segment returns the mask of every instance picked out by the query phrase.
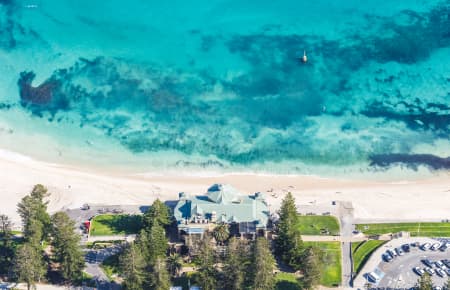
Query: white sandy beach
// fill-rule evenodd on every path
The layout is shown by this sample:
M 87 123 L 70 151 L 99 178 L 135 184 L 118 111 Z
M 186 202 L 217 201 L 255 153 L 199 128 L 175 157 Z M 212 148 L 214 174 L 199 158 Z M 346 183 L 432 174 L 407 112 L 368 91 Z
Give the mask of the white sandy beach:
M 9 215 L 18 226 L 20 221 L 16 212 L 16 206 L 20 199 L 30 191 L 34 184 L 41 183 L 48 187 L 51 193 L 49 207 L 51 212 L 66 208 L 78 207 L 85 203 L 116 204 L 136 204 L 149 205 L 156 197 L 165 200 L 177 198 L 179 192 L 202 193 L 213 183 L 229 183 L 244 193 L 265 192 L 270 189 L 278 195 L 277 199 L 268 194 L 270 208 L 274 209 L 278 206 L 285 192 L 290 191 L 295 194 L 298 204 L 331 204 L 332 200 L 352 201 L 356 219 L 419 220 L 433 220 L 450 219 L 450 174 L 441 173 L 435 177 L 420 180 L 391 182 L 333 179 L 310 176 L 298 176 L 239 174 L 233 174 L 210 177 L 178 175 L 164 176 L 143 176 L 81 170 L 67 166 L 42 162 L 8 151 L 0 150 L 0 198 L 1 202 L 0 212 Z

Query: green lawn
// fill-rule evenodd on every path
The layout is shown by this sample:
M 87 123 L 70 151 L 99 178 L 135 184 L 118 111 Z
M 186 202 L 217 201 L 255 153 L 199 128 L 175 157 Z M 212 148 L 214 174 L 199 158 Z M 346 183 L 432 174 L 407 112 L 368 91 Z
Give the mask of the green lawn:
M 339 225 L 338 221 L 335 217 L 331 216 L 313 216 L 299 215 L 299 229 L 302 235 L 339 235 Z
M 301 290 L 301 286 L 298 282 L 296 276 L 292 273 L 282 272 L 280 272 L 276 274 L 276 290 Z
M 97 215 L 92 221 L 91 226 L 90 235 L 95 236 L 120 235 L 131 234 L 135 234 L 139 232 L 142 227 L 142 216 L 138 215 L 130 215 L 120 214 L 116 215 L 112 214 Z
M 341 282 L 341 250 L 339 242 L 304 242 L 305 246 L 308 246 L 312 245 L 317 246 L 324 251 L 323 274 L 321 281 L 321 285 L 329 287 L 338 286 Z
M 357 229 L 367 235 L 373 235 L 391 233 L 396 233 L 402 231 L 406 231 L 411 233 L 411 236 L 439 237 L 450 237 L 450 223 L 435 222 L 433 223 L 391 223 L 369 224 L 358 224 L 356 227 Z
M 355 243 L 352 243 L 353 263 L 353 268 L 356 273 L 358 273 L 364 265 L 365 263 L 369 258 L 372 253 L 378 248 L 385 243 L 385 241 L 373 240 L 369 240 L 367 241 Z

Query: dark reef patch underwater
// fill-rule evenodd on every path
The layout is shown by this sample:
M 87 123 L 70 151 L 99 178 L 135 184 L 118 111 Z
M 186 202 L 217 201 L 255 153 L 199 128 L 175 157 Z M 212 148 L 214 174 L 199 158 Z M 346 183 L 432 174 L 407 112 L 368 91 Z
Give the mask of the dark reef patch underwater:
M 189 155 L 204 156 L 203 166 L 222 167 L 226 164 L 244 166 L 268 163 L 299 162 L 291 169 L 301 171 L 303 165 L 350 166 L 361 163 L 378 168 L 401 164 L 413 169 L 423 165 L 432 170 L 450 169 L 449 158 L 435 156 L 437 143 L 443 144 L 439 154 L 450 156 L 450 110 L 450 1 L 439 1 L 428 9 L 417 11 L 405 8 L 390 15 L 371 14 L 370 10 L 355 12 L 345 10 L 340 13 L 356 13 L 358 27 L 352 23 L 337 35 L 323 32 L 297 30 L 278 23 L 262 22 L 257 29 L 238 31 L 192 29 L 187 25 L 183 34 L 190 47 L 168 61 L 161 61 L 156 58 L 133 58 L 132 54 L 98 53 L 101 49 L 84 54 L 77 51 L 77 60 L 53 67 L 53 73 L 43 76 L 38 65 L 18 66 L 18 100 L 12 95 L 1 97 L 0 111 L 18 104 L 34 118 L 45 118 L 51 123 L 66 123 L 82 130 L 86 127 L 96 128 L 134 153 L 155 152 L 173 150 Z M 5 56 L 30 47 L 33 40 L 56 55 L 64 55 L 51 38 L 41 31 L 32 29 L 21 23 L 21 5 L 12 1 L 0 1 L 3 20 L 0 27 L 0 49 Z M 109 24 L 115 19 L 94 21 L 87 16 L 76 16 L 88 28 Z M 123 38 L 133 27 L 143 36 L 153 30 L 145 26 L 119 27 L 116 32 Z M 44 16 L 56 25 L 60 16 L 45 12 Z M 309 61 L 303 65 L 299 60 L 305 48 L 309 55 Z M 193 162 L 180 160 L 174 166 L 189 167 Z M 58 24 L 67 26 L 70 19 Z M 41 81 L 33 81 L 37 75 Z

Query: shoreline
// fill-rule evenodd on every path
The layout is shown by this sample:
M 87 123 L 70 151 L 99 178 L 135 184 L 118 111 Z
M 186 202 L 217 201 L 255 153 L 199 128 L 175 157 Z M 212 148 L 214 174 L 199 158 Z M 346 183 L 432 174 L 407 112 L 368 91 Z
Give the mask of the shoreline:
M 0 167 L 3 173 L 0 177 L 0 197 L 3 205 L 0 213 L 7 214 L 17 225 L 21 223 L 16 212 L 16 207 L 21 198 L 30 192 L 34 184 L 41 183 L 46 186 L 51 194 L 49 201 L 49 211 L 54 212 L 64 208 L 76 208 L 85 203 L 100 204 L 112 204 L 149 205 L 157 198 L 165 200 L 177 200 L 179 192 L 185 191 L 194 194 L 203 194 L 209 186 L 215 183 L 228 183 L 245 194 L 273 191 L 278 197 L 267 194 L 267 199 L 272 211 L 278 208 L 285 193 L 289 191 L 293 193 L 299 205 L 330 205 L 333 200 L 349 201 L 353 203 L 355 219 L 366 220 L 413 220 L 425 220 L 450 219 L 450 173 L 440 173 L 436 176 L 413 180 L 392 180 L 388 181 L 332 178 L 313 175 L 283 175 L 252 173 L 227 173 L 209 176 L 178 174 L 123 174 L 82 169 L 55 163 L 46 163 L 21 154 L 0 149 Z

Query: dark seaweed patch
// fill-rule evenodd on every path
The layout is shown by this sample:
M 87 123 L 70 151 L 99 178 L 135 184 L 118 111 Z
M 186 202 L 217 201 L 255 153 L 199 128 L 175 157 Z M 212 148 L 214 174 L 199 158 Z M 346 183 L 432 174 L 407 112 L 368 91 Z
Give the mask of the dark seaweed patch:
M 450 157 L 444 158 L 439 157 L 435 155 L 429 154 L 379 154 L 370 156 L 370 166 L 377 167 L 381 167 L 386 168 L 395 165 L 404 165 L 411 169 L 417 170 L 419 166 L 425 166 L 433 170 L 437 170 L 450 169 Z

